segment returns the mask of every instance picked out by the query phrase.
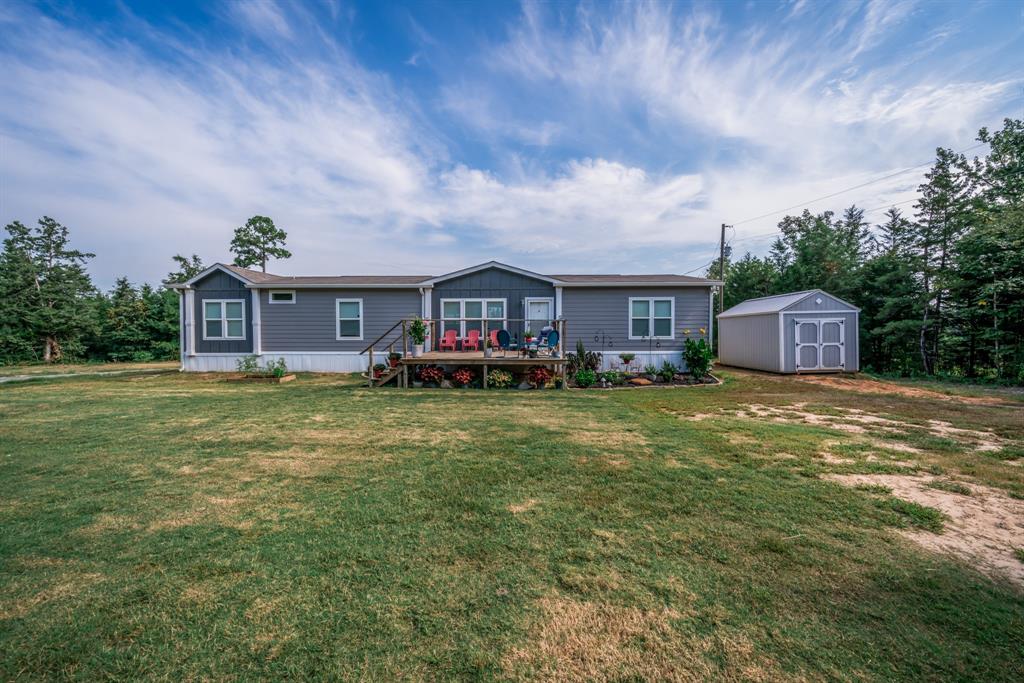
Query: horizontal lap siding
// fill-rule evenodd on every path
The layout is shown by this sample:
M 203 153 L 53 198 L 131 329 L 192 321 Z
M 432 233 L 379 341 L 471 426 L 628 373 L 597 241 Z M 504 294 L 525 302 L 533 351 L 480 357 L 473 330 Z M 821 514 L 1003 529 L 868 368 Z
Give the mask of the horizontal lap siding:
M 572 351 L 580 338 L 588 349 L 612 354 L 624 351 L 682 351 L 685 336 L 693 338 L 707 337 L 710 311 L 709 287 L 669 288 L 615 288 L 565 287 L 562 296 L 563 309 L 562 314 L 567 326 L 567 349 Z M 629 339 L 629 301 L 630 297 L 673 297 L 675 301 L 675 339 L 650 342 Z M 701 335 L 700 328 L 705 328 L 705 334 Z M 683 333 L 688 328 L 689 335 Z
M 780 357 L 779 352 L 779 318 L 777 312 L 767 314 L 719 319 L 719 361 L 724 364 L 740 367 L 779 372 Z
M 361 351 L 398 321 L 415 317 L 421 314 L 422 298 L 418 289 L 297 289 L 295 304 L 268 304 L 269 290 L 260 290 L 261 308 L 262 348 L 264 355 L 279 352 L 306 352 Z M 336 301 L 340 299 L 363 299 L 363 335 L 361 340 L 337 340 Z M 397 340 L 401 334 L 399 329 L 388 338 Z
M 253 313 L 250 292 L 240 280 L 221 271 L 216 271 L 194 284 L 194 310 L 196 350 L 200 353 L 251 353 L 253 348 L 253 334 L 252 321 Z M 241 299 L 245 304 L 245 339 L 221 341 L 204 340 L 203 301 L 209 299 Z

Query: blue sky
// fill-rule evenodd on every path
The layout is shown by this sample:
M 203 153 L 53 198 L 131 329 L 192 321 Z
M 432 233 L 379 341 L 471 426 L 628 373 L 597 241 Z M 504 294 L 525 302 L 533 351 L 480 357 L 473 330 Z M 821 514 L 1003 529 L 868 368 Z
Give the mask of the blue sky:
M 45 213 L 72 227 L 75 246 L 98 253 L 90 270 L 104 288 L 120 274 L 151 283 L 166 274 L 173 253 L 199 253 L 205 261 L 227 260 L 231 231 L 252 214 L 268 214 L 287 231 L 294 258 L 272 268 L 285 274 L 439 273 L 493 258 L 544 272 L 684 272 L 704 266 L 716 252 L 719 223 L 738 223 L 729 234 L 737 251 L 765 252 L 778 217 L 746 220 L 928 161 L 937 146 L 968 149 L 980 126 L 998 126 L 1004 116 L 1024 117 L 1024 7 L 1014 2 L 935 3 L 906 0 L 666 4 L 442 2 L 362 3 L 326 2 L 3 3 L 0 14 L 0 221 L 32 222 Z M 809 206 L 816 211 L 858 203 L 877 221 L 887 205 L 911 200 L 924 168 Z

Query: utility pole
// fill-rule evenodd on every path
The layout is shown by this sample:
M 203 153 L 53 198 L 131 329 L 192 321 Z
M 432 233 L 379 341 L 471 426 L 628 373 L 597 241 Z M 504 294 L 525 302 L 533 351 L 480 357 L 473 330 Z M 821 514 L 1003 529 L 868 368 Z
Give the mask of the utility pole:
M 725 223 L 721 223 L 720 244 L 719 279 L 724 283 L 720 286 L 718 308 L 719 315 L 723 312 L 724 300 L 724 295 L 725 265 L 724 261 L 725 255 L 725 234 L 727 226 Z

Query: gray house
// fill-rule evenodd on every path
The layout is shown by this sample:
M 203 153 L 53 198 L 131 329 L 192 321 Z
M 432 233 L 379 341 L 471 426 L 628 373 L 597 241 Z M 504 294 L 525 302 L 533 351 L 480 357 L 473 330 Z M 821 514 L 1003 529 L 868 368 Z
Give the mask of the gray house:
M 821 290 L 812 290 L 747 300 L 719 314 L 719 360 L 722 364 L 781 373 L 814 372 L 855 372 L 859 370 L 858 308 Z
M 434 321 L 435 337 L 451 330 L 462 340 L 472 330 L 504 328 L 517 337 L 557 319 L 564 332 L 563 347 L 570 351 L 581 338 L 589 350 L 602 351 L 606 368 L 616 364 L 620 353 L 635 353 L 639 362 L 659 365 L 666 359 L 681 366 L 684 338 L 711 337 L 712 291 L 720 282 L 680 275 L 543 275 L 493 261 L 443 275 L 351 276 L 281 276 L 218 263 L 184 283 L 174 286 L 180 293 L 182 370 L 189 371 L 234 371 L 237 359 L 248 354 L 285 359 L 289 368 L 300 371 L 351 372 L 367 370 L 367 350 L 382 351 L 394 340 L 396 325 L 416 317 Z M 428 339 L 427 348 L 438 348 L 436 339 Z

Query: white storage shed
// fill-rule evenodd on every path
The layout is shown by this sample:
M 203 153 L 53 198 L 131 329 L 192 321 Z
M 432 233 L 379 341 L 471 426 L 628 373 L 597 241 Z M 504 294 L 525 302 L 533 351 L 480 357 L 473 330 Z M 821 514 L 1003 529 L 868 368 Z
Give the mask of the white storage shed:
M 781 373 L 857 372 L 859 368 L 858 308 L 821 290 L 816 289 L 747 300 L 719 314 L 719 360 L 721 364 Z

